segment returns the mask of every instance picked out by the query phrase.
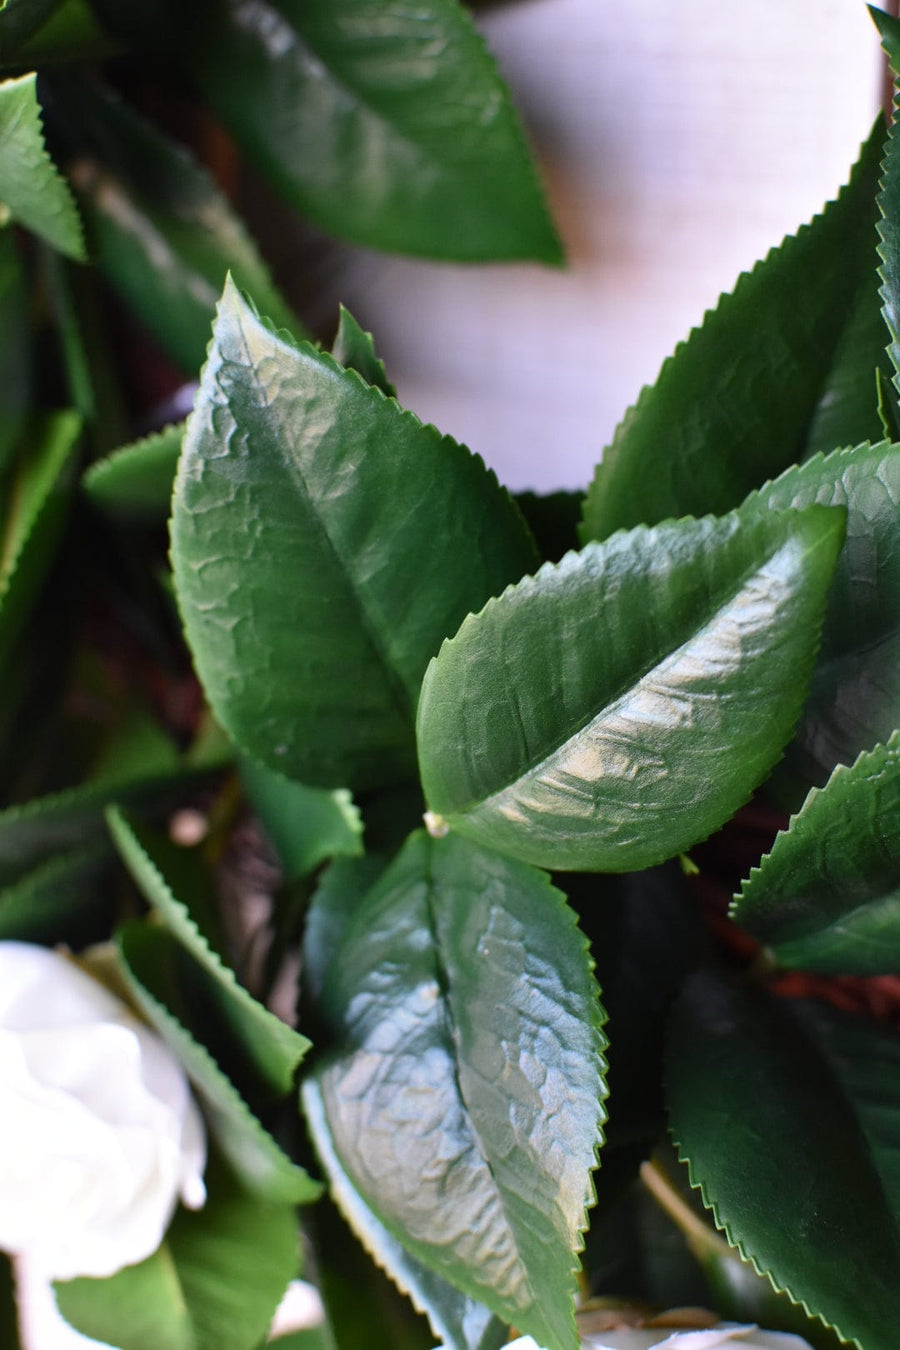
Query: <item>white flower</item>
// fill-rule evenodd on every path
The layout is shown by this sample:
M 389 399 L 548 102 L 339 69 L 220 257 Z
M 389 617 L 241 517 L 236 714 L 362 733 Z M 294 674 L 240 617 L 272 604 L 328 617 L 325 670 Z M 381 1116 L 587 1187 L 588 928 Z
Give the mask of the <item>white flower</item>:
M 150 1255 L 159 1246 L 179 1197 L 192 1209 L 204 1204 L 205 1139 L 202 1122 L 180 1065 L 162 1041 L 117 998 L 61 954 L 25 943 L 0 941 L 0 1250 L 23 1258 L 46 1277 L 63 1280 L 81 1276 L 105 1277 Z
M 662 1329 L 630 1328 L 588 1336 L 582 1343 L 584 1350 L 649 1350 L 652 1346 L 662 1350 L 718 1350 L 721 1346 L 729 1350 L 812 1350 L 808 1343 L 799 1337 L 783 1333 L 761 1330 L 754 1325 L 723 1324 L 703 1330 L 673 1332 Z M 531 1337 L 522 1337 L 510 1343 L 505 1350 L 541 1350 Z

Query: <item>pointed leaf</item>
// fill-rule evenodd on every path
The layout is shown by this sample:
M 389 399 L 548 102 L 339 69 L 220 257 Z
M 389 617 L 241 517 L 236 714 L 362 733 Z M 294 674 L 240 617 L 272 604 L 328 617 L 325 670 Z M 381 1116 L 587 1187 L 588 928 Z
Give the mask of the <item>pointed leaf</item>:
M 352 919 L 326 983 L 322 1005 L 343 1045 L 315 1076 L 327 1127 L 339 1164 L 379 1221 L 413 1258 L 551 1350 L 574 1350 L 573 1269 L 591 1193 L 590 1178 L 603 1115 L 602 1017 L 585 944 L 562 897 L 542 874 L 457 839 L 430 840 L 420 832 L 413 836 Z
M 809 695 L 794 743 L 788 751 L 787 775 L 801 782 L 803 794 L 811 784 L 822 785 L 837 762 L 851 763 L 861 751 L 888 738 L 900 722 L 900 445 L 864 444 L 795 466 L 747 500 L 747 506 L 757 505 L 766 510 L 803 509 L 815 503 L 847 508 L 847 539 L 837 564 L 823 628 L 821 648 L 810 683 Z
M 260 0 L 251 7 L 229 1 L 178 12 L 186 23 L 184 56 L 196 81 L 239 143 L 289 201 L 327 231 L 368 247 L 455 260 L 536 259 L 558 263 L 561 252 L 514 109 L 492 58 L 466 10 L 455 0 L 394 0 L 387 23 L 382 7 L 367 0 Z
M 882 169 L 878 205 L 882 218 L 878 224 L 881 288 L 884 320 L 889 334 L 888 353 L 893 364 L 895 386 L 900 380 L 900 135 L 897 124 L 895 102 L 895 114 L 889 131 Z M 882 37 L 882 43 L 893 64 L 900 49 L 900 24 L 896 17 L 885 14 L 877 14 L 870 8 Z
M 672 1132 L 692 1179 L 731 1243 L 778 1287 L 866 1350 L 892 1350 L 900 1309 L 896 1272 L 900 1258 L 899 1211 L 868 1142 L 864 1118 L 825 1055 L 803 1030 L 787 1004 L 757 991 L 734 988 L 703 972 L 691 979 L 675 1011 L 671 1027 L 667 1090 Z
M 771 949 L 780 964 L 828 972 L 865 975 L 897 972 L 900 967 L 900 842 L 895 825 L 900 816 L 900 731 L 887 744 L 861 756 L 852 767 L 838 766 L 823 790 L 813 789 L 801 810 L 745 882 L 732 908 L 732 917 Z
M 248 795 L 281 862 L 285 879 L 290 881 L 310 874 L 325 861 L 338 856 L 357 857 L 363 853 L 363 823 L 358 810 L 346 789 L 324 790 L 294 782 L 245 758 L 241 765 L 241 778 Z
M 637 871 L 684 851 L 727 820 L 775 764 L 798 716 L 813 661 L 829 582 L 843 535 L 842 513 L 814 507 L 803 513 L 732 514 L 720 519 L 687 520 L 621 533 L 543 568 L 469 618 L 430 666 L 423 684 L 418 720 L 421 779 L 436 828 L 451 828 L 536 865 L 570 870 Z
M 868 292 L 874 260 L 875 184 L 883 130 L 877 125 L 847 186 L 821 215 L 773 251 L 737 284 L 663 366 L 655 386 L 646 388 L 620 425 L 599 466 L 585 502 L 583 539 L 602 539 L 619 528 L 687 514 L 723 513 L 738 505 L 748 492 L 804 456 L 808 430 L 861 290 Z M 874 368 L 870 373 L 869 395 L 875 407 Z
M 116 807 L 106 813 L 110 832 L 138 887 L 184 948 L 212 979 L 211 987 L 223 1033 L 236 1056 L 243 1055 L 276 1095 L 283 1096 L 291 1092 L 297 1067 L 310 1047 L 309 1041 L 267 1010 L 238 982 L 236 976 L 210 944 L 197 922 L 203 911 L 190 905 L 195 886 L 183 882 L 184 852 Z
M 378 387 L 389 397 L 396 397 L 396 390 L 387 378 L 384 364 L 376 354 L 372 333 L 363 330 L 347 309 L 341 304 L 339 326 L 332 349 L 333 359 L 346 368 L 356 370 L 368 384 Z
M 184 980 L 179 988 L 177 960 L 178 946 L 170 934 L 138 922 L 127 925 L 118 935 L 124 978 L 141 1011 L 172 1049 L 191 1078 L 203 1104 L 210 1131 L 225 1158 L 245 1188 L 261 1198 L 275 1202 L 309 1203 L 318 1196 L 321 1187 L 300 1167 L 292 1163 L 247 1104 L 208 1049 L 192 1033 L 184 1021 Z
M 173 567 L 186 633 L 213 711 L 237 743 L 266 766 L 318 787 L 370 787 L 413 776 L 413 717 L 421 679 L 428 660 L 465 615 L 533 564 L 533 545 L 521 516 L 481 461 L 311 346 L 294 344 L 267 328 L 229 283 L 224 295 L 194 412 L 188 422 L 175 489 L 172 535 Z
M 416 1308 L 425 1313 L 436 1336 L 446 1350 L 498 1350 L 508 1340 L 508 1328 L 485 1308 L 415 1260 L 378 1220 L 343 1167 L 330 1132 L 320 1086 L 315 1079 L 308 1079 L 303 1088 L 303 1103 L 316 1149 L 328 1174 L 332 1190 L 343 1214 L 372 1257 L 410 1298 Z
M 260 1344 L 288 1282 L 296 1275 L 299 1259 L 296 1219 L 292 1205 L 266 1202 L 247 1193 L 219 1166 L 208 1179 L 209 1195 L 205 1207 L 194 1213 L 179 1209 L 159 1250 L 145 1261 L 104 1280 L 84 1279 L 56 1284 L 55 1290 L 62 1315 L 83 1333 L 128 1350 L 251 1350 Z
M 90 466 L 82 481 L 85 490 L 93 503 L 111 515 L 128 519 L 164 520 L 169 512 L 176 469 L 186 423 L 180 422 L 166 427 L 162 431 L 120 448 Z
M 74 259 L 84 260 L 85 254 L 82 227 L 70 189 L 47 153 L 44 141 L 41 110 L 36 93 L 36 75 L 32 73 L 0 82 L 0 199 L 15 220 L 36 233 L 55 248 Z

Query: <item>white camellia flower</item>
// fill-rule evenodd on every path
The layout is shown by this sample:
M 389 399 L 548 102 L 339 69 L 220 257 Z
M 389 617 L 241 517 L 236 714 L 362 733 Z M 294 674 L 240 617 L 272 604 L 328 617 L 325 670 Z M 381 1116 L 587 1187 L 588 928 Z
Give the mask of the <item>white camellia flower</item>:
M 204 1204 L 205 1134 L 183 1070 L 161 1039 L 143 1024 L 126 1005 L 62 954 L 26 943 L 0 941 L 0 1250 L 21 1258 L 47 1278 L 64 1280 L 80 1276 L 105 1277 L 150 1255 L 159 1246 L 179 1199 L 196 1209 Z
M 583 1350 L 650 1350 L 653 1346 L 661 1350 L 779 1350 L 812 1350 L 807 1341 L 791 1334 L 761 1330 L 757 1326 L 722 1323 L 715 1327 L 702 1330 L 672 1332 L 667 1330 L 632 1327 L 588 1336 L 582 1342 Z M 541 1350 L 531 1337 L 522 1337 L 510 1343 L 505 1350 Z

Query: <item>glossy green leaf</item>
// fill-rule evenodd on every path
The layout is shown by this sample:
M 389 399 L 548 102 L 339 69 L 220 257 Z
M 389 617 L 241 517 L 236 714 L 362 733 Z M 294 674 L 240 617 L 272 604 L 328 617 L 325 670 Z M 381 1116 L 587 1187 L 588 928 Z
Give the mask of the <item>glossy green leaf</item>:
M 320 1087 L 314 1078 L 304 1084 L 303 1103 L 316 1149 L 328 1174 L 332 1191 L 344 1215 L 377 1264 L 385 1269 L 401 1290 L 408 1295 L 416 1308 L 425 1313 L 444 1350 L 498 1350 L 508 1340 L 508 1328 L 481 1304 L 470 1298 L 417 1261 L 377 1218 L 344 1168 L 331 1136 L 327 1114 Z
M 169 353 L 187 372 L 194 374 L 203 363 L 214 309 L 228 270 L 277 324 L 298 331 L 298 321 L 280 294 L 245 227 L 207 173 L 184 148 L 168 138 L 98 86 L 82 81 L 57 87 L 55 111 L 64 120 L 75 151 L 69 174 L 77 188 L 97 263 Z
M 159 432 L 120 448 L 90 466 L 82 481 L 85 490 L 93 503 L 113 516 L 126 519 L 164 520 L 169 512 L 176 469 L 186 423 L 181 422 L 168 426 Z
M 566 870 L 625 871 L 640 869 L 685 851 L 729 818 L 775 764 L 798 716 L 814 659 L 828 586 L 843 536 L 842 512 L 814 507 L 802 513 L 744 513 L 623 532 L 541 569 L 469 618 L 429 667 L 422 688 L 418 720 L 420 764 L 433 829 L 450 828 L 533 864 Z
M 84 1334 L 127 1350 L 254 1350 L 260 1344 L 288 1282 L 296 1275 L 299 1259 L 296 1218 L 292 1205 L 266 1202 L 243 1191 L 219 1165 L 207 1179 L 209 1193 L 206 1205 L 198 1212 L 178 1211 L 160 1248 L 153 1256 L 104 1280 L 82 1279 L 54 1285 L 59 1305 L 65 1318 Z
M 196 666 L 214 712 L 239 746 L 269 767 L 314 786 L 355 788 L 399 782 L 414 775 L 413 724 L 420 683 L 427 661 L 465 615 L 534 564 L 533 542 L 516 508 L 478 458 L 420 421 L 317 349 L 272 333 L 228 283 L 194 411 L 188 423 L 175 488 L 172 528 L 172 559 L 181 612 Z
M 185 877 L 185 852 L 115 807 L 106 814 L 111 834 L 137 885 L 180 943 L 212 979 L 216 1008 L 223 1034 L 235 1056 L 244 1055 L 276 1095 L 287 1095 L 292 1089 L 297 1068 L 309 1048 L 309 1041 L 267 1010 L 238 981 L 233 971 L 215 950 L 197 922 L 203 909 L 190 903 L 198 885 L 191 876 Z
M 396 389 L 388 379 L 383 361 L 377 355 L 372 334 L 362 329 L 355 319 L 345 307 L 341 304 L 339 326 L 332 349 L 333 359 L 346 368 L 356 370 L 368 384 L 378 387 L 389 397 L 396 397 Z
M 813 789 L 801 810 L 745 882 L 732 908 L 732 917 L 771 949 L 780 964 L 822 971 L 861 975 L 900 971 L 900 838 L 896 829 L 900 814 L 900 731 L 886 745 L 861 755 L 852 767 L 838 766 L 823 790 Z
M 7 485 L 7 502 L 0 540 L 0 665 L 9 660 L 23 623 L 52 562 L 70 502 L 74 463 L 81 435 L 81 419 L 70 411 L 45 418 L 25 440 L 12 482 Z
M 875 184 L 883 131 L 877 126 L 846 188 L 824 212 L 747 273 L 664 364 L 654 386 L 646 388 L 620 424 L 590 487 L 584 506 L 583 539 L 601 539 L 620 528 L 688 514 L 723 513 L 738 505 L 748 492 L 803 457 L 822 394 L 836 360 L 847 355 L 840 342 L 862 292 L 868 294 L 874 263 Z M 876 404 L 874 367 L 865 376 L 873 414 Z M 863 440 L 871 431 L 866 426 L 850 437 L 852 443 Z
M 382 4 L 362 0 L 209 0 L 185 13 L 185 58 L 202 90 L 239 143 L 289 201 L 327 231 L 369 247 L 454 260 L 535 259 L 558 263 L 562 253 L 512 104 L 492 58 L 466 10 L 455 0 L 393 0 L 388 22 Z
M 900 1256 L 900 1231 L 893 1179 L 885 1175 L 869 1138 L 866 1115 L 819 1046 L 804 1031 L 787 1004 L 756 990 L 734 988 L 703 972 L 690 981 L 672 1019 L 666 1089 L 672 1132 L 692 1179 L 731 1243 L 778 1287 L 866 1350 L 892 1350 L 900 1317 L 900 1289 L 895 1278 Z M 881 1103 L 892 1101 L 889 1072 L 880 1082 Z
M 123 960 L 123 973 L 132 994 L 148 1022 L 153 1025 L 183 1064 L 204 1106 L 208 1127 L 220 1150 L 245 1188 L 259 1197 L 274 1202 L 308 1203 L 317 1197 L 321 1188 L 305 1171 L 290 1160 L 253 1112 L 212 1054 L 185 1024 L 187 1017 L 184 1007 L 187 979 L 179 981 L 178 944 L 172 935 L 144 923 L 131 923 L 119 933 L 119 945 Z M 180 967 L 182 974 L 192 969 L 185 960 Z
M 241 777 L 246 791 L 277 853 L 287 880 L 293 880 L 311 873 L 324 862 L 338 856 L 357 856 L 363 853 L 363 824 L 358 810 L 346 789 L 324 790 L 294 782 L 245 758 L 241 766 Z
M 759 505 L 765 510 L 803 509 L 815 503 L 843 507 L 847 510 L 847 539 L 837 564 L 824 622 L 820 652 L 810 682 L 809 697 L 794 741 L 787 753 L 786 776 L 802 783 L 801 797 L 810 785 L 822 786 L 837 762 L 851 763 L 860 752 L 889 737 L 900 722 L 900 445 L 864 444 L 795 466 L 747 500 L 747 506 Z
M 54 945 L 63 941 L 77 950 L 86 945 L 85 934 L 95 936 L 103 931 L 102 923 L 110 920 L 111 896 L 105 876 L 111 854 L 107 846 L 97 844 L 54 855 L 41 862 L 16 882 L 0 888 L 0 940 L 15 940 Z
M 36 75 L 32 73 L 0 82 L 0 200 L 16 221 L 34 232 L 62 253 L 79 260 L 85 257 L 82 227 L 70 189 L 45 150 L 41 109 L 36 96 Z
M 33 362 L 33 342 L 29 290 L 13 231 L 0 228 L 0 472 L 6 468 L 18 446 L 28 415 L 32 412 Z
M 538 872 L 453 837 L 436 841 L 416 833 L 355 913 L 327 977 L 321 1004 L 341 1047 L 315 1075 L 332 1150 L 377 1221 L 420 1263 L 551 1350 L 574 1349 L 573 1270 L 591 1194 L 590 1176 L 603 1118 L 602 1018 L 586 946 L 560 893 Z

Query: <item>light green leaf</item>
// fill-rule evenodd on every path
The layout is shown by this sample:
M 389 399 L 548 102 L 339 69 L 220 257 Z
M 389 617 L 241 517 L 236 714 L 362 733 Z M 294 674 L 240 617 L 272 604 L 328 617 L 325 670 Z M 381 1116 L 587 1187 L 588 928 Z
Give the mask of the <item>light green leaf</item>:
M 420 832 L 412 837 L 353 917 L 326 980 L 321 1006 L 340 1044 L 315 1077 L 330 1148 L 379 1224 L 418 1262 L 551 1350 L 576 1350 L 572 1277 L 591 1194 L 590 1176 L 603 1118 L 603 1021 L 586 946 L 562 897 L 542 874 L 458 839 L 430 840 Z
M 898 1197 L 894 1182 L 871 1143 L 869 1117 L 873 1104 L 860 1105 L 853 1087 L 836 1072 L 830 1056 L 802 1028 L 787 1003 L 755 990 L 734 988 L 704 972 L 689 982 L 671 1021 L 667 1093 L 672 1133 L 696 1187 L 730 1242 L 780 1289 L 865 1350 L 892 1350 L 900 1318 Z M 895 1053 L 883 1059 L 878 1097 L 890 1116 L 896 1116 Z M 897 1135 L 889 1120 L 886 1134 Z
M 814 659 L 828 586 L 843 536 L 842 512 L 813 507 L 802 513 L 735 513 L 720 519 L 686 520 L 623 533 L 543 568 L 467 619 L 429 667 L 423 684 L 418 717 L 420 768 L 434 829 L 450 828 L 536 865 L 565 870 L 634 871 L 683 852 L 727 820 L 775 764 L 798 716 Z
M 870 288 L 874 255 L 875 187 L 883 129 L 877 125 L 847 186 L 825 211 L 746 274 L 665 363 L 654 386 L 646 388 L 624 418 L 603 457 L 585 501 L 582 539 L 602 539 L 620 528 L 690 514 L 723 513 L 738 505 L 747 493 L 804 456 L 811 423 L 815 429 L 820 399 L 833 371 L 849 354 L 840 344 L 847 325 Z M 873 414 L 876 401 L 874 365 L 864 373 Z M 868 424 L 849 437 L 854 444 L 873 432 Z
M 303 1104 L 316 1149 L 328 1174 L 332 1190 L 343 1214 L 378 1265 L 384 1268 L 402 1291 L 408 1295 L 416 1308 L 427 1316 L 433 1331 L 445 1350 L 498 1350 L 508 1340 L 508 1328 L 481 1304 L 470 1298 L 417 1261 L 388 1231 L 369 1207 L 343 1166 L 331 1135 L 320 1087 L 315 1079 L 308 1079 L 303 1088 Z
M 186 1000 L 191 994 L 190 982 L 199 967 L 190 965 L 172 935 L 145 923 L 135 922 L 121 930 L 118 938 L 123 964 L 123 975 L 136 1002 L 148 1020 L 170 1046 L 192 1080 L 202 1102 L 210 1132 L 242 1185 L 255 1196 L 274 1202 L 309 1203 L 320 1194 L 321 1187 L 289 1159 L 253 1112 L 212 1054 L 187 1025 Z
M 428 660 L 463 617 L 534 564 L 533 542 L 516 508 L 478 458 L 411 415 L 315 348 L 272 333 L 228 283 L 194 411 L 188 422 L 175 489 L 172 528 L 173 568 L 186 634 L 212 709 L 239 746 L 268 767 L 313 786 L 362 788 L 402 781 L 414 775 L 413 724 L 421 679 Z
M 396 390 L 387 377 L 384 364 L 376 353 L 372 334 L 363 330 L 347 309 L 341 304 L 339 326 L 332 349 L 333 359 L 346 368 L 356 370 L 368 384 L 378 387 L 389 397 L 396 397 Z
M 338 856 L 358 857 L 363 851 L 363 823 L 359 812 L 346 789 L 324 790 L 291 781 L 245 757 L 241 764 L 241 776 L 244 787 L 278 855 L 286 879 L 290 881 L 310 874 L 325 861 Z
M 207 1177 L 209 1194 L 205 1207 L 198 1212 L 178 1211 L 159 1250 L 152 1257 L 105 1280 L 81 1279 L 54 1285 L 59 1305 L 66 1319 L 83 1333 L 126 1350 L 254 1350 L 263 1339 L 280 1298 L 299 1267 L 297 1224 L 292 1205 L 266 1202 L 243 1191 L 220 1166 L 213 1165 Z
M 165 520 L 170 508 L 174 478 L 186 423 L 182 422 L 168 426 L 159 432 L 113 451 L 110 455 L 92 464 L 83 477 L 83 486 L 92 502 L 111 515 L 127 519 Z
M 202 931 L 205 905 L 192 903 L 200 883 L 190 874 L 190 858 L 179 848 L 114 807 L 107 812 L 107 821 L 114 840 L 137 885 L 180 943 L 210 978 L 206 989 L 216 1008 L 218 1025 L 234 1056 L 245 1058 L 262 1080 L 278 1096 L 286 1096 L 293 1087 L 296 1071 L 311 1043 L 270 1012 L 245 989 Z
M 36 75 L 32 73 L 0 82 L 0 199 L 16 221 L 33 231 L 59 251 L 74 259 L 85 260 L 83 232 L 77 210 L 69 188 L 47 153 L 44 141 L 41 110 L 36 93 Z
M 886 744 L 860 756 L 852 767 L 838 766 L 823 790 L 812 789 L 803 807 L 745 882 L 732 908 L 732 917 L 771 949 L 780 964 L 828 972 L 863 975 L 894 973 L 900 968 L 900 838 L 896 829 L 900 813 L 900 731 Z
M 252 5 L 226 0 L 213 13 L 184 11 L 184 57 L 207 98 L 243 148 L 291 203 L 329 232 L 369 247 L 461 261 L 532 258 L 557 263 L 562 255 L 515 112 L 494 61 L 464 7 L 455 0 L 393 0 L 388 21 L 382 6 L 363 0 L 260 0 Z

